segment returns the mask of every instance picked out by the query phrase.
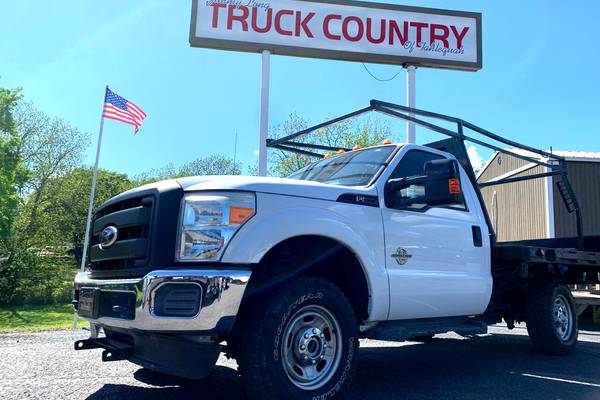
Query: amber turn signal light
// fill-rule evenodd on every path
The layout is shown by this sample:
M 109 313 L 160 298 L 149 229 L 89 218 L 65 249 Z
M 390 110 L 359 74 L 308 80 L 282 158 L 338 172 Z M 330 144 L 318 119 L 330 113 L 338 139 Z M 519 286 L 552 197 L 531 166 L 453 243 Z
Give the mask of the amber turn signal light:
M 245 207 L 229 206 L 229 224 L 242 224 L 253 215 L 255 209 Z

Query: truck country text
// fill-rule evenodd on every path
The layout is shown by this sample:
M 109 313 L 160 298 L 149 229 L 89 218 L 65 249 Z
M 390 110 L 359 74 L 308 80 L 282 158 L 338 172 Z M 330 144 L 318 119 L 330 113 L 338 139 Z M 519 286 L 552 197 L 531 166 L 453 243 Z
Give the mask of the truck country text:
M 232 30 L 237 29 L 246 32 L 250 30 L 257 33 L 271 33 L 283 36 L 303 37 L 307 39 L 315 39 L 315 34 L 328 40 L 338 41 L 359 42 L 365 39 L 372 44 L 380 44 L 405 46 L 411 37 L 416 37 L 415 42 L 419 48 L 423 44 L 433 45 L 437 42 L 446 49 L 452 48 L 460 50 L 463 46 L 463 42 L 470 28 L 466 26 L 447 25 L 405 20 L 362 18 L 358 16 L 350 15 L 345 16 L 334 13 L 321 16 L 314 12 L 304 12 L 300 10 L 282 9 L 275 11 L 269 7 L 265 12 L 265 16 L 259 19 L 259 14 L 264 12 L 256 7 L 229 5 L 219 2 L 211 3 L 212 11 L 211 28 Z

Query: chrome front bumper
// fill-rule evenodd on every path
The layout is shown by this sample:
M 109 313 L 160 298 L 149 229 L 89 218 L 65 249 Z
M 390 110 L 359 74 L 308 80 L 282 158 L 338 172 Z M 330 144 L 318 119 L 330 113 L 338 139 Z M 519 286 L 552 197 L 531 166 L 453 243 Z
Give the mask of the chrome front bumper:
M 251 274 L 249 269 L 222 270 L 212 269 L 187 269 L 183 270 L 159 270 L 151 272 L 142 278 L 130 279 L 92 279 L 87 272 L 78 273 L 75 279 L 75 289 L 90 288 L 97 288 L 103 291 L 130 292 L 135 294 L 135 315 L 133 319 L 125 319 L 101 316 L 96 319 L 84 318 L 99 327 L 116 328 L 123 330 L 135 330 L 153 332 L 178 332 L 182 333 L 203 332 L 208 332 L 220 334 L 227 334 L 232 325 L 239 308 L 245 289 Z M 154 296 L 156 289 L 164 283 L 192 283 L 199 284 L 202 288 L 200 309 L 197 315 L 193 317 L 171 317 L 157 316 L 154 312 Z

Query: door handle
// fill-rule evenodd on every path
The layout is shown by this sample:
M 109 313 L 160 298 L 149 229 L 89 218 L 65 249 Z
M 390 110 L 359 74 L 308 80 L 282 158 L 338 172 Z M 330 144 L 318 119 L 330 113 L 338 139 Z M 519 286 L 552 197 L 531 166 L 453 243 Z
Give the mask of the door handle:
M 473 243 L 475 247 L 482 247 L 483 245 L 481 228 L 478 226 L 473 225 L 472 228 Z

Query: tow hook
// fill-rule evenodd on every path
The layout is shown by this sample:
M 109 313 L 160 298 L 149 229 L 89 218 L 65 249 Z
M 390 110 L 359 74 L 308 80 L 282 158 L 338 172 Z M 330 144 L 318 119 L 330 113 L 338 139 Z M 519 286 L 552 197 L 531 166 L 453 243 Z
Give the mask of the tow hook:
M 109 361 L 113 361 L 128 360 L 131 356 L 133 352 L 133 346 L 125 343 L 114 341 L 110 341 L 106 338 L 91 338 L 89 339 L 76 341 L 74 344 L 74 349 L 77 350 L 103 349 L 102 356 L 102 361 L 108 362 Z

